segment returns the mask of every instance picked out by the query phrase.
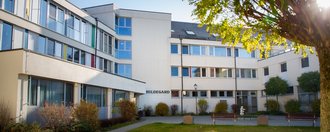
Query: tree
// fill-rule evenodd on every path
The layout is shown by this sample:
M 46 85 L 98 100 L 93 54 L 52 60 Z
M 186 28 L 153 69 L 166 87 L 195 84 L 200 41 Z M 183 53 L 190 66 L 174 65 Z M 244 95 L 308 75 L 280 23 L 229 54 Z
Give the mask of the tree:
M 190 4 L 195 6 L 193 13 L 201 23 L 201 26 L 206 24 L 207 30 L 211 33 L 218 34 L 223 44 L 234 46 L 240 43 L 247 51 L 260 50 L 260 57 L 268 57 L 268 54 L 272 47 L 280 45 L 286 47 L 291 46 L 295 49 L 295 53 L 301 53 L 306 56 L 308 50 L 313 54 L 313 47 L 314 47 L 318 55 L 320 65 L 321 117 L 321 131 L 324 132 L 330 131 L 330 103 L 330 99 L 326 96 L 330 94 L 330 61 L 327 59 L 330 58 L 330 29 L 330 9 L 325 7 L 319 7 L 316 0 L 188 0 Z M 288 46 L 287 40 L 294 42 Z
M 278 101 L 278 96 L 286 93 L 287 91 L 288 85 L 286 81 L 277 76 L 278 77 L 273 77 L 268 80 L 265 84 L 265 89 L 266 87 L 265 91 L 267 95 L 271 95 L 276 96 L 277 103 Z
M 203 99 L 199 99 L 201 100 L 198 100 L 198 106 L 200 110 L 200 114 L 206 114 L 207 112 L 208 107 L 208 103 L 207 100 Z
M 320 76 L 319 72 L 315 71 L 313 72 L 304 73 L 299 77 L 297 78 L 298 84 L 299 82 L 299 87 L 303 89 L 306 92 L 313 92 L 314 94 L 315 100 L 317 100 L 317 93 L 320 89 Z

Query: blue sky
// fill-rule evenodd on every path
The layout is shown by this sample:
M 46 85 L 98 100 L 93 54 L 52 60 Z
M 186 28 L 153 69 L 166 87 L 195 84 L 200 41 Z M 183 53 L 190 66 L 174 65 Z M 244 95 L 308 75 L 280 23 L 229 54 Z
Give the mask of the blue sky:
M 99 5 L 113 3 L 119 8 L 142 10 L 150 11 L 163 12 L 172 13 L 172 20 L 176 21 L 191 22 L 197 22 L 191 15 L 191 13 L 194 8 L 194 7 L 189 5 L 187 1 L 187 0 L 181 1 L 183 0 L 68 0 L 72 3 L 76 5 L 81 8 Z

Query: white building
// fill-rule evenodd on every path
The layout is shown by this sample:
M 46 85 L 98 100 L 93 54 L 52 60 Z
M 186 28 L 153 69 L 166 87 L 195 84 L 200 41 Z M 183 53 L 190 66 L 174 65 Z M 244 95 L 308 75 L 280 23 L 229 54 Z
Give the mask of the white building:
M 112 112 L 115 101 L 122 99 L 129 99 L 137 102 L 140 108 L 150 105 L 154 107 L 158 102 L 164 102 L 170 105 L 177 104 L 180 109 L 182 99 L 184 112 L 195 112 L 196 102 L 196 97 L 206 99 L 210 106 L 209 111 L 213 111 L 215 104 L 220 101 L 225 101 L 230 105 L 235 103 L 235 55 L 236 53 L 237 81 L 237 103 L 243 105 L 247 105 L 249 112 L 265 110 L 264 103 L 266 98 L 262 93 L 265 83 L 269 77 L 279 76 L 287 80 L 293 89 L 281 99 L 285 100 L 307 95 L 298 91 L 296 78 L 302 73 L 319 69 L 318 61 L 316 55 L 308 55 L 307 61 L 300 56 L 295 54 L 291 51 L 283 53 L 265 60 L 260 59 L 258 52 L 248 53 L 239 46 L 235 48 L 222 45 L 221 40 L 217 40 L 215 35 L 209 35 L 204 28 L 198 28 L 197 24 L 171 21 L 171 14 L 166 13 L 143 11 L 117 8 L 112 4 L 80 9 L 65 0 L 0 0 L 0 91 L 0 100 L 7 102 L 13 112 L 12 116 L 30 121 L 36 120 L 35 109 L 42 106 L 46 102 L 53 103 L 76 104 L 82 99 L 95 103 L 100 107 L 100 118 L 110 118 L 116 114 Z M 182 88 L 185 93 L 181 100 Z M 268 66 L 268 75 L 265 71 Z M 195 90 L 196 83 L 197 93 Z

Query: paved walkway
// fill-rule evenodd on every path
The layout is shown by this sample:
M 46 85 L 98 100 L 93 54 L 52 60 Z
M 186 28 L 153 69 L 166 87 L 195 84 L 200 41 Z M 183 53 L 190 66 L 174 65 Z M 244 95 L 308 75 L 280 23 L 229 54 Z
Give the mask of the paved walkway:
M 149 124 L 158 122 L 165 123 L 171 123 L 175 124 L 182 123 L 182 116 L 170 116 L 168 117 L 145 117 L 144 116 L 143 121 L 127 126 L 113 130 L 112 132 L 126 132 L 133 129 Z M 242 120 L 241 119 L 235 122 L 232 120 L 216 120 L 216 124 L 219 125 L 251 125 L 249 126 L 257 125 L 257 123 L 256 119 L 252 119 L 250 120 L 248 119 Z M 269 125 L 272 126 L 289 126 L 288 122 L 286 121 L 285 116 L 269 116 Z M 210 116 L 194 116 L 194 123 L 197 124 L 209 124 L 209 125 L 213 123 Z M 291 121 L 291 126 L 312 126 L 314 122 L 310 121 L 293 121 L 292 123 Z M 320 123 L 318 119 L 316 122 L 316 126 L 320 126 Z

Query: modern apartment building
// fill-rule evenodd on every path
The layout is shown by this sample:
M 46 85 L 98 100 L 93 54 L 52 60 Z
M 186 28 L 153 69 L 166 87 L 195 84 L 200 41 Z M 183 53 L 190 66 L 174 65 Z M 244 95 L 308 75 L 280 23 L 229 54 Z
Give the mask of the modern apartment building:
M 65 0 L 0 0 L 0 100 L 7 102 L 13 112 L 12 116 L 29 121 L 37 120 L 36 108 L 41 107 L 46 103 L 52 103 L 69 105 L 78 103 L 82 99 L 96 104 L 100 109 L 100 118 L 110 118 L 117 115 L 113 112 L 115 102 L 122 99 L 129 99 L 136 102 L 140 108 L 149 105 L 153 106 L 162 101 L 169 105 L 176 104 L 180 107 L 182 102 L 184 112 L 196 112 L 196 99 L 206 99 L 209 103 L 209 111 L 213 111 L 215 104 L 220 101 L 226 101 L 229 105 L 234 104 L 236 97 L 238 105 L 247 105 L 250 112 L 265 110 L 264 104 L 267 97 L 263 93 L 265 83 L 270 77 L 279 76 L 287 80 L 291 87 L 287 94 L 280 99 L 285 100 L 293 98 L 308 102 L 311 95 L 300 90 L 296 78 L 305 72 L 319 70 L 318 61 L 316 55 L 308 55 L 307 59 L 290 51 L 281 52 L 281 47 L 276 48 L 269 59 L 260 59 L 257 50 L 249 53 L 240 46 L 230 47 L 222 44 L 217 34 L 211 35 L 205 31 L 205 27 L 199 28 L 196 23 L 176 22 L 171 20 L 171 14 L 167 13 L 143 11 L 118 8 L 111 4 L 80 9 L 72 4 Z

